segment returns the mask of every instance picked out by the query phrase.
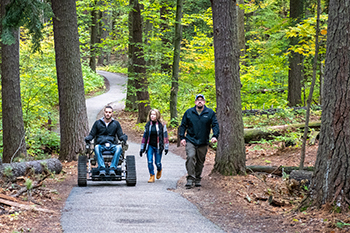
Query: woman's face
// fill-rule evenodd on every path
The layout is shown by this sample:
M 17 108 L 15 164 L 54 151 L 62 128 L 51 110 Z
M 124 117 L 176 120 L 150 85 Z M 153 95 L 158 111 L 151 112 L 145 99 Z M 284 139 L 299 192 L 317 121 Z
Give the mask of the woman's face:
M 156 121 L 157 120 L 157 116 L 155 111 L 151 111 L 150 117 L 151 121 Z

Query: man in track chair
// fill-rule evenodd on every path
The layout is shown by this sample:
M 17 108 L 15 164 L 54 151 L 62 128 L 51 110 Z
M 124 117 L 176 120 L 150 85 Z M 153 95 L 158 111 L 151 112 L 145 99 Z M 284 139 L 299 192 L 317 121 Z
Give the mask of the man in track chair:
M 127 139 L 128 139 L 127 135 L 123 133 L 122 129 L 119 122 L 112 118 L 113 108 L 110 106 L 106 106 L 104 109 L 104 116 L 96 121 L 93 126 L 89 134 L 85 139 L 86 143 L 89 144 L 94 139 L 95 146 L 94 148 L 95 156 L 98 164 L 99 176 L 106 176 L 106 168 L 104 160 L 102 153 L 105 151 L 109 151 L 114 154 L 111 163 L 109 171 L 109 176 L 117 176 L 115 171 L 118 165 L 119 159 L 122 152 L 122 146 L 117 144 L 118 141 L 116 137 L 118 137 L 119 141 L 126 143 Z

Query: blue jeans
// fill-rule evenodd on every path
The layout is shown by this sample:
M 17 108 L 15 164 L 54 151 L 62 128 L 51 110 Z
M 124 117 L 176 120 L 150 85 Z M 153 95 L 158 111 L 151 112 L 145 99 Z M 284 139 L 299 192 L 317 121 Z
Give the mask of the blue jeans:
M 149 145 L 148 148 L 147 155 L 148 165 L 149 173 L 152 175 L 156 174 L 154 173 L 153 156 L 155 157 L 155 162 L 157 169 L 157 171 L 161 171 L 162 170 L 162 166 L 161 161 L 162 156 L 159 150 L 155 147 Z
M 97 144 L 94 149 L 96 158 L 97 159 L 98 167 L 99 170 L 105 170 L 105 165 L 104 160 L 102 156 L 102 152 L 105 151 L 110 151 L 113 155 L 114 153 L 113 159 L 112 159 L 110 168 L 112 169 L 116 169 L 118 165 L 119 159 L 122 152 L 122 148 L 121 145 L 115 145 L 111 144 L 108 148 L 104 145 Z

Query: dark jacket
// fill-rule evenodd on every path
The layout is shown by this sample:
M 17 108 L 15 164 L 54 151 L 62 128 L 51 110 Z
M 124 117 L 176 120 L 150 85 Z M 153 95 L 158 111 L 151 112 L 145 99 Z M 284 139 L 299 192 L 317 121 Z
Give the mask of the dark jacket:
M 219 125 L 216 116 L 215 112 L 211 109 L 204 106 L 204 109 L 199 116 L 197 112 L 195 107 L 188 109 L 183 116 L 181 124 L 179 128 L 179 135 L 181 140 L 185 139 L 190 142 L 196 146 L 207 145 L 209 144 L 209 135 L 212 128 L 213 130 L 213 137 L 218 138 L 219 134 Z M 186 137 L 185 134 L 186 130 L 187 132 Z
M 93 139 L 95 139 L 95 144 L 103 144 L 108 143 L 115 144 L 118 142 L 116 136 L 120 141 L 124 141 L 126 142 L 128 138 L 127 135 L 123 134 L 123 132 L 119 122 L 113 119 L 112 120 L 108 125 L 106 128 L 106 124 L 103 119 L 103 117 L 95 122 L 89 134 L 85 139 L 85 141 L 89 142 Z
M 155 128 L 159 129 L 157 131 L 157 150 L 158 148 L 161 154 L 164 149 L 167 150 L 168 150 L 169 146 L 168 134 L 167 133 L 166 125 L 164 125 L 158 121 L 158 122 L 155 124 L 159 126 Z M 145 151 L 149 150 L 148 149 L 150 138 L 151 128 L 153 123 L 150 121 L 148 121 L 145 126 L 145 130 L 143 136 L 141 144 L 141 150 Z

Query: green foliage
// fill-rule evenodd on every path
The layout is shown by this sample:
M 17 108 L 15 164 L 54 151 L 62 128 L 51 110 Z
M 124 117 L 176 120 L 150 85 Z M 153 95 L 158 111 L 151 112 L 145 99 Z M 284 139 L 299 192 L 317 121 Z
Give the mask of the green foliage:
M 345 226 L 350 226 L 350 223 L 346 223 L 341 221 L 342 222 L 336 222 L 336 227 L 341 228 L 343 228 Z
M 98 65 L 97 70 L 101 70 L 114 73 L 120 73 L 124 74 L 127 73 L 127 69 L 126 67 L 122 67 L 120 64 L 116 63 L 113 64 L 104 66 L 99 66 Z
M 260 109 L 264 106 L 271 106 L 283 108 L 287 105 L 287 95 L 286 91 L 281 93 L 276 90 L 287 90 L 288 66 L 288 58 L 286 55 L 288 41 L 285 37 L 285 30 L 288 26 L 286 17 L 281 10 L 280 5 L 275 1 L 268 1 L 257 6 L 255 13 L 247 22 L 252 28 L 246 34 L 246 44 L 247 50 L 244 58 L 242 58 L 241 67 L 241 79 L 242 87 L 241 92 L 243 108 L 252 109 Z M 270 90 L 264 94 L 261 90 Z
M 48 155 L 50 155 L 54 153 L 59 153 L 60 139 L 58 134 L 54 132 L 52 132 L 44 128 L 36 127 L 33 125 L 31 126 L 32 130 L 31 132 L 27 132 L 27 137 L 26 141 L 28 149 L 27 148 L 27 153 L 34 157 L 34 158 L 38 160 L 47 159 Z
M 27 178 L 25 182 L 25 183 L 27 190 L 31 190 L 33 187 L 33 181 L 31 179 Z
M 22 30 L 20 46 L 20 65 L 21 93 L 23 113 L 23 117 L 26 133 L 27 153 L 37 159 L 43 159 L 47 158 L 47 154 L 58 153 L 60 140 L 58 134 L 49 130 L 49 128 L 54 128 L 58 122 L 58 94 L 55 61 L 55 56 L 52 27 L 48 24 L 43 32 L 45 36 L 42 45 L 42 53 L 33 53 L 26 37 L 28 31 Z M 82 67 L 85 91 L 87 93 L 94 91 L 104 86 L 104 81 L 103 77 L 91 71 L 87 64 L 82 63 Z M 2 154 L 2 144 L 0 144 L 0 151 Z M 51 125 L 47 124 L 50 117 Z M 0 131 L 0 140 L 2 137 L 2 131 Z
M 295 26 L 291 26 L 286 32 L 287 38 L 296 37 L 299 39 L 298 44 L 289 48 L 289 50 L 299 53 L 306 57 L 313 56 L 315 55 L 315 41 L 316 29 L 315 31 L 316 23 L 316 16 L 305 19 Z M 320 55 L 325 54 L 326 50 L 325 46 L 326 42 L 327 26 L 328 15 L 324 14 L 320 16 L 320 21 L 321 23 L 320 28 L 319 43 L 321 44 L 319 52 Z
M 12 167 L 8 166 L 6 166 L 3 171 L 4 176 L 7 178 L 11 178 L 13 175 L 13 171 Z
M 23 26 L 28 29 L 28 34 L 31 35 L 32 44 L 32 48 L 34 52 L 40 50 L 40 42 L 43 37 L 42 31 L 43 27 L 43 18 L 50 17 L 53 15 L 52 12 L 51 7 L 48 1 L 36 0 L 12 0 L 9 5 L 6 6 L 6 15 L 3 19 L 2 23 L 3 27 L 2 38 L 3 43 L 7 44 L 11 44 L 15 43 L 14 35 L 12 29 L 18 29 Z
M 124 60 L 127 53 L 128 39 L 128 15 L 129 9 L 127 0 L 107 1 L 96 1 L 99 3 L 94 4 L 89 0 L 81 0 L 77 2 L 77 11 L 78 27 L 80 46 L 81 52 L 83 58 L 89 58 L 90 54 L 90 28 L 92 23 L 91 14 L 92 10 L 97 10 L 104 13 L 108 14 L 113 17 L 113 27 L 110 31 L 109 37 L 100 41 L 102 42 L 98 44 L 98 48 L 95 52 L 98 57 L 102 51 L 107 52 L 113 52 L 117 51 L 116 55 L 119 60 Z M 111 26 L 105 24 L 100 18 L 97 23 L 103 28 L 108 28 Z

